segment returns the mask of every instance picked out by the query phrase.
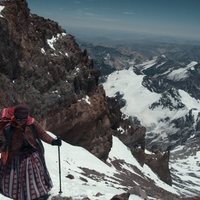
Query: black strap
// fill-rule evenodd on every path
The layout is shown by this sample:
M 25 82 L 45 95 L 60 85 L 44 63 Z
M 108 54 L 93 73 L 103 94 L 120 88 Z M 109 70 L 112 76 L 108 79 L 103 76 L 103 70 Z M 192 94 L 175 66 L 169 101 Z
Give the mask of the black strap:
M 37 146 L 39 148 L 40 154 L 41 152 L 44 156 L 44 147 L 42 143 L 42 142 L 39 137 L 36 129 L 34 125 L 34 124 L 28 126 L 31 128 L 33 135 L 36 140 Z
M 4 128 L 4 133 L 6 141 L 6 149 L 9 150 L 11 146 L 13 135 L 14 131 L 14 127 L 10 124 L 8 125 Z

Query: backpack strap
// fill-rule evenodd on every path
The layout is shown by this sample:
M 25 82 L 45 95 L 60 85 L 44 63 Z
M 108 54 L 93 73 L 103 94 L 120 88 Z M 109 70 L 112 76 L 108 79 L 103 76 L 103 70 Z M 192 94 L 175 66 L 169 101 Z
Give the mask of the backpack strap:
M 6 145 L 5 145 L 7 150 L 9 150 L 11 146 L 13 135 L 15 127 L 10 124 L 8 124 L 4 129 L 4 133 L 6 141 Z
M 38 135 L 37 131 L 34 125 L 35 124 L 33 124 L 29 125 L 29 126 L 32 131 L 33 135 L 36 140 L 37 146 L 40 152 L 40 154 L 41 152 L 43 156 L 44 154 L 44 147 L 42 142 Z
M 9 155 L 9 151 L 11 147 L 12 140 L 14 131 L 15 128 L 10 124 L 8 124 L 4 127 L 3 131 L 5 139 L 5 142 L 3 146 L 3 151 L 1 153 L 1 159 L 3 164 L 5 165 L 7 162 Z

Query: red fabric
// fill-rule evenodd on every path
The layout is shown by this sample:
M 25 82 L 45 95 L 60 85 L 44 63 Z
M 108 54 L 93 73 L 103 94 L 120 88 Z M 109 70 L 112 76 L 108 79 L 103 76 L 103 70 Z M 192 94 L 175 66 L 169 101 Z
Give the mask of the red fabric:
M 32 132 L 32 129 L 28 126 L 25 127 L 25 130 L 23 129 L 19 126 L 15 126 L 15 129 L 12 137 L 12 141 L 11 146 L 9 152 L 5 151 L 1 153 L 3 163 L 7 163 L 7 161 L 8 161 L 19 152 L 21 147 L 23 143 L 23 140 L 26 139 L 31 146 L 35 148 L 37 148 L 36 138 Z M 40 139 L 49 144 L 51 144 L 54 139 L 48 134 L 46 132 L 37 122 L 34 122 L 33 126 L 35 127 L 35 131 Z M 14 123 L 13 125 L 15 125 Z
M 50 145 L 53 140 L 53 138 L 49 135 L 43 129 L 36 121 L 33 117 L 28 116 L 28 118 L 26 124 L 26 131 L 25 129 L 26 134 L 24 134 L 23 133 L 22 129 L 16 125 L 14 114 L 14 107 L 9 107 L 11 108 L 4 108 L 2 111 L 2 119 L 0 125 L 1 125 L 0 128 L 1 129 L 7 125 L 5 124 L 12 124 L 16 127 L 15 130 L 16 133 L 13 134 L 13 140 L 12 147 L 9 153 L 8 151 L 1 152 L 1 160 L 5 165 L 9 158 L 9 157 L 12 157 L 12 154 L 15 154 L 16 151 L 17 153 L 22 145 L 24 136 L 25 135 L 25 137 L 30 144 L 31 146 L 36 147 L 36 141 L 32 132 L 28 126 L 33 124 L 37 133 L 39 138 Z M 5 123 L 2 122 L 6 121 L 5 122 Z
M 4 119 L 11 119 L 12 117 L 13 115 L 14 117 L 14 107 L 9 107 L 11 108 L 4 108 L 2 111 L 2 116 L 0 116 Z
M 8 108 L 4 108 L 2 111 L 2 117 L 1 115 L 2 119 L 7 119 L 8 120 L 9 119 L 13 121 L 15 120 L 14 113 L 15 108 L 14 107 L 10 107 Z M 35 119 L 33 117 L 29 116 L 28 115 L 27 124 L 28 125 L 30 125 L 34 123 L 35 121 Z
M 1 152 L 1 159 L 3 164 L 5 165 L 8 159 L 9 153 L 8 151 L 3 151 L 5 152 Z

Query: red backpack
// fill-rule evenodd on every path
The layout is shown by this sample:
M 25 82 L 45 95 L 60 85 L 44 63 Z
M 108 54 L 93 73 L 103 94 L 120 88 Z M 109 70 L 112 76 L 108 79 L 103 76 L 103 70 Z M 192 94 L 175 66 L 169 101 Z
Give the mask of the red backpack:
M 7 108 L 3 108 L 2 111 L 1 115 L 1 119 L 6 120 L 12 120 L 14 117 L 14 107 L 9 107 Z M 28 116 L 27 125 L 30 125 L 34 123 L 35 119 L 32 117 Z
M 1 118 L 6 120 L 7 118 L 7 120 L 12 119 L 12 118 L 14 115 L 14 107 L 10 107 L 8 108 L 3 108 L 1 115 Z
M 14 129 L 11 124 L 10 126 L 10 122 L 14 117 L 14 107 L 7 107 L 9 108 L 4 108 L 2 109 L 1 118 L 3 120 L 5 120 L 5 125 L 4 129 L 5 137 L 5 144 L 3 144 L 3 148 L 4 150 L 1 154 L 1 158 L 4 164 L 5 164 L 8 158 L 8 150 L 11 143 Z M 32 130 L 32 132 L 35 138 L 36 138 L 36 142 L 39 149 L 39 152 L 42 154 L 40 155 L 44 155 L 44 149 L 43 145 L 41 141 L 38 137 L 36 133 L 36 132 L 33 122 L 34 124 L 35 119 L 32 117 L 28 116 L 27 123 L 27 124 Z

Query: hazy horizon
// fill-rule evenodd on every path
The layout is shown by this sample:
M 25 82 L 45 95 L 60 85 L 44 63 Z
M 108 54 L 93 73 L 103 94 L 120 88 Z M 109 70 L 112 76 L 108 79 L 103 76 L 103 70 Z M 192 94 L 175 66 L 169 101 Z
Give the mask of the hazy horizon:
M 77 34 L 91 34 L 101 35 L 106 37 L 109 32 L 112 33 L 118 32 L 128 34 L 140 34 L 148 36 L 174 37 L 175 38 L 196 40 L 200 41 L 200 28 L 199 24 L 200 18 L 200 11 L 199 13 L 200 4 L 200 0 L 194 0 L 190 1 L 186 0 L 150 0 L 107 0 L 59 0 L 55 1 L 51 0 L 42 0 L 44 1 L 36 0 L 27 0 L 32 13 L 35 13 L 46 18 L 49 18 L 56 21 L 68 32 L 72 32 L 77 31 Z

